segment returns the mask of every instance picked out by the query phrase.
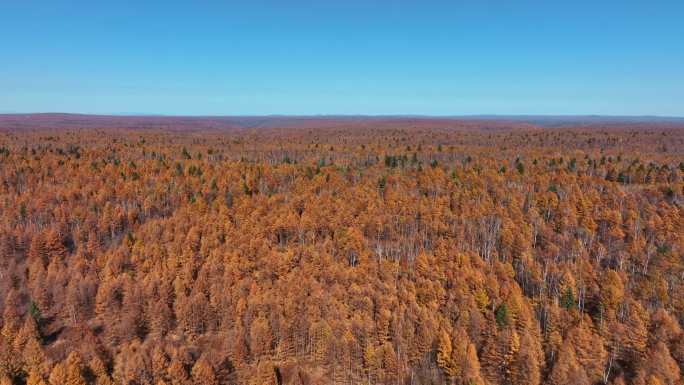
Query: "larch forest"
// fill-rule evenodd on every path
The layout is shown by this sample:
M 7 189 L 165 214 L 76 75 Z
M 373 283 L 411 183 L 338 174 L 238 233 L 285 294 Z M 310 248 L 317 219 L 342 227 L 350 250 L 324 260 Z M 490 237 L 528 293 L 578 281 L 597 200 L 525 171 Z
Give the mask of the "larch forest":
M 0 121 L 0 384 L 52 385 L 381 384 L 535 385 L 542 384 L 682 385 L 684 354 L 684 130 L 683 122 L 577 121 L 565 123 L 493 119 L 366 118 L 246 119 L 35 116 L 5 116 Z

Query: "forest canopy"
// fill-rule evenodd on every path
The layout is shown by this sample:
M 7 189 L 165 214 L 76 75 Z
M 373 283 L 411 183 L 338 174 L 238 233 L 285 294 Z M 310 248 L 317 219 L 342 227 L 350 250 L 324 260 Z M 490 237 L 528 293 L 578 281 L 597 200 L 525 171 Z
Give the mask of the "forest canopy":
M 194 129 L 179 129 L 171 118 L 140 123 L 99 120 L 87 125 L 75 121 L 21 122 L 0 127 L 0 384 L 157 384 L 521 384 L 681 384 L 684 352 L 684 124 L 600 122 L 546 128 L 532 123 L 477 120 L 311 120 L 226 127 L 210 119 Z

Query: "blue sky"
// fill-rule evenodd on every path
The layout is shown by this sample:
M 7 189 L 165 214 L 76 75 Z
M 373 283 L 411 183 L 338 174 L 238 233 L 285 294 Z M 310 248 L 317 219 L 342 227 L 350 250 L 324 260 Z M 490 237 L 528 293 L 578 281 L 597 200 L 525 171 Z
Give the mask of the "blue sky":
M 197 1 L 129 2 L 0 0 L 0 112 L 136 113 L 190 115 L 301 114 L 416 114 L 439 115 L 497 114 L 583 114 L 684 116 L 684 1 L 370 1 Z

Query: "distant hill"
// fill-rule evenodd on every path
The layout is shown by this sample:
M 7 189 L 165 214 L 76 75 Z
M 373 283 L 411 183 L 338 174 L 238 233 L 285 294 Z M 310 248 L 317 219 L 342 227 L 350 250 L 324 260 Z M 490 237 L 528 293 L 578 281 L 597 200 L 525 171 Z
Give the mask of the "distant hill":
M 447 128 L 462 129 L 466 128 L 489 129 L 548 127 L 614 127 L 654 125 L 660 126 L 684 126 L 684 118 L 679 117 L 631 116 L 546 116 L 524 115 L 508 116 L 488 115 L 456 116 L 450 117 L 401 115 L 393 116 L 338 116 L 332 115 L 310 116 L 290 116 L 280 115 L 258 116 L 174 116 L 152 115 L 98 115 L 55 113 L 34 113 L 30 114 L 0 114 L 0 129 L 69 129 L 92 128 L 111 129 L 115 128 L 134 129 L 197 130 L 227 130 L 265 128 L 333 128 L 376 127 Z

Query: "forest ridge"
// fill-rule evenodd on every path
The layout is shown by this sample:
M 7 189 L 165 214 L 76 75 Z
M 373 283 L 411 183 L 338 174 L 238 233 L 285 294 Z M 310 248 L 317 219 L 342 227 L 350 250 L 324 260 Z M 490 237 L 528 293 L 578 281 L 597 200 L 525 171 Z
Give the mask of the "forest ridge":
M 222 118 L 134 117 L 37 114 L 0 116 L 0 384 L 52 385 L 113 384 L 159 385 L 222 384 L 444 384 L 473 385 L 602 384 L 681 385 L 684 354 L 684 122 L 677 119 L 595 119 L 371 117 Z

